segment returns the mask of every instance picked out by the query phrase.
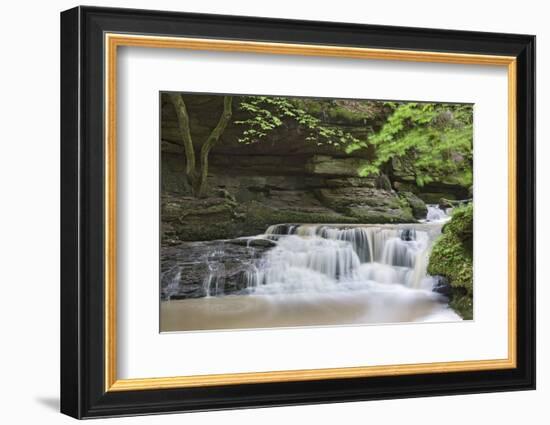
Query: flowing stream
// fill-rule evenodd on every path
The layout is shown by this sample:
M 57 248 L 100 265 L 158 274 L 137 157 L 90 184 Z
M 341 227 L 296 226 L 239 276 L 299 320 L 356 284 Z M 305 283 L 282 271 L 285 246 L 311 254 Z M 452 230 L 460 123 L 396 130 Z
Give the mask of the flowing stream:
M 275 245 L 256 258 L 252 255 L 241 275 L 239 290 L 226 294 L 224 255 L 223 249 L 217 248 L 208 253 L 207 272 L 203 280 L 204 297 L 166 301 L 161 303 L 161 326 L 163 331 L 251 328 L 435 321 L 455 321 L 461 318 L 448 307 L 446 298 L 431 290 L 438 281 L 425 273 L 432 244 L 440 233 L 443 225 L 449 218 L 448 213 L 431 204 L 424 223 L 385 225 L 300 224 L 281 224 L 270 226 L 263 235 L 245 239 L 250 251 L 258 240 L 273 241 Z M 181 270 L 175 276 L 179 282 Z

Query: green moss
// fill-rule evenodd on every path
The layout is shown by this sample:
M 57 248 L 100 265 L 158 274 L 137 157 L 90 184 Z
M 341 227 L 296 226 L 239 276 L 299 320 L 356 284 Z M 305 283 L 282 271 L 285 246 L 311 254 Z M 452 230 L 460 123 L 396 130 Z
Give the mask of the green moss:
M 450 307 L 465 320 L 473 320 L 473 300 L 472 296 L 465 295 L 461 296 L 457 296 L 455 295 L 449 304 Z
M 454 234 L 450 232 L 444 232 L 435 243 L 430 256 L 430 260 L 428 268 L 428 273 L 432 275 L 439 275 L 447 277 L 452 287 L 463 287 L 471 289 L 472 285 L 472 261 L 471 254 L 466 248 L 461 240 Z
M 455 208 L 450 222 L 445 225 L 444 232 L 456 235 L 463 243 L 471 256 L 472 250 L 473 226 L 473 204 L 471 203 L 464 206 Z
M 430 255 L 428 270 L 428 274 L 444 276 L 448 279 L 452 289 L 452 299 L 450 304 L 453 309 L 465 319 L 471 319 L 473 315 L 473 246 L 472 242 L 473 230 L 473 204 L 455 209 L 451 221 L 444 226 L 442 234 L 436 241 Z

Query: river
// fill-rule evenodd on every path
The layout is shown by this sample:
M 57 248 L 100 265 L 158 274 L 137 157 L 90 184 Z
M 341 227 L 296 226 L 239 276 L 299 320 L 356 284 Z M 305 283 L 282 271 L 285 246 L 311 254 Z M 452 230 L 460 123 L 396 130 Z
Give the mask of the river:
M 448 305 L 446 298 L 433 290 L 438 280 L 425 272 L 431 247 L 449 216 L 436 206 L 429 206 L 427 218 L 423 223 L 409 224 L 358 225 L 340 224 L 281 224 L 270 226 L 264 234 L 242 239 L 242 250 L 230 255 L 229 245 L 223 241 L 214 245 L 203 243 L 187 243 L 187 249 L 207 251 L 191 265 L 204 267 L 199 289 L 195 289 L 192 296 L 178 297 L 182 286 L 182 275 L 191 271 L 176 260 L 164 277 L 163 298 L 161 305 L 161 331 L 176 331 L 316 326 L 437 321 L 438 322 L 462 320 Z M 229 263 L 240 256 L 237 284 L 229 282 Z M 256 246 L 265 246 L 258 254 Z

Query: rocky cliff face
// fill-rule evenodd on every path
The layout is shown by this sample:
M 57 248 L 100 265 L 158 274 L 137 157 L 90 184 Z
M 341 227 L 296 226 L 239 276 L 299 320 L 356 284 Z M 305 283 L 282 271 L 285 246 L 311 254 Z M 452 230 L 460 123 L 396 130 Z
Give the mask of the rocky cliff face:
M 163 101 L 161 139 L 162 195 L 161 204 L 163 243 L 170 244 L 185 241 L 224 239 L 263 233 L 270 224 L 281 223 L 389 223 L 412 222 L 425 217 L 426 208 L 417 189 L 407 182 L 390 181 L 386 178 L 367 178 L 359 176 L 358 169 L 373 154 L 366 149 L 349 156 L 330 146 L 319 146 L 306 140 L 297 127 L 284 126 L 270 134 L 269 140 L 247 145 L 240 144 L 237 139 L 242 129 L 232 122 L 224 132 L 220 141 L 211 152 L 208 185 L 208 196 L 201 199 L 193 198 L 184 174 L 185 156 L 176 129 L 176 118 L 170 103 Z M 199 148 L 220 116 L 213 111 L 221 111 L 221 98 L 213 96 L 193 96 L 186 99 L 194 142 Z M 347 117 L 339 123 L 359 137 L 365 137 L 367 130 L 376 126 L 376 121 L 368 122 Z M 393 183 L 401 184 L 400 192 L 394 190 Z M 239 120 L 238 113 L 232 120 Z
M 219 162 L 213 159 L 208 184 L 210 193 L 208 197 L 200 199 L 190 196 L 183 174 L 183 159 L 179 155 L 163 153 L 162 228 L 165 242 L 224 239 L 263 233 L 269 225 L 279 223 L 394 223 L 415 221 L 412 204 L 407 198 L 399 196 L 395 191 L 381 188 L 376 179 L 359 177 L 351 171 L 344 175 L 345 167 L 337 162 L 349 160 L 332 158 L 329 166 L 326 157 L 322 169 L 309 166 L 315 158 L 301 158 L 301 164 L 292 157 L 286 163 L 284 156 L 272 156 L 257 158 L 253 156 L 225 157 Z M 335 174 L 325 174 L 327 167 L 333 167 Z M 261 175 L 262 171 L 270 169 L 273 175 Z M 423 202 L 410 194 L 418 202 Z M 224 164 L 231 161 L 234 165 Z

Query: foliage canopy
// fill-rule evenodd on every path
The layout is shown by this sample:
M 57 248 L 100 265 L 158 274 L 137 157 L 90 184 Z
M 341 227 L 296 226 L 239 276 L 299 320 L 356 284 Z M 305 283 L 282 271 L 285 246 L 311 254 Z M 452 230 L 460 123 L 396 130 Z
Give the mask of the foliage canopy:
M 459 179 L 464 186 L 472 185 L 472 141 L 473 121 L 472 106 L 463 104 L 403 103 L 388 102 L 392 112 L 381 129 L 369 138 L 368 143 L 376 147 L 376 159 L 361 170 L 362 176 L 378 173 L 383 165 L 391 162 L 394 168 L 399 168 L 401 173 L 413 179 L 419 187 L 434 181 L 441 181 L 451 176 Z M 349 153 L 365 147 L 365 143 L 351 143 L 345 150 Z
M 254 143 L 262 140 L 272 131 L 290 120 L 307 131 L 305 139 L 320 146 L 330 145 L 350 154 L 358 150 L 373 147 L 374 159 L 360 170 L 362 176 L 374 175 L 392 168 L 399 169 L 400 174 L 413 180 L 419 187 L 434 181 L 444 181 L 451 178 L 464 186 L 470 186 L 472 182 L 472 163 L 473 105 L 453 104 L 384 102 L 383 123 L 378 129 L 368 125 L 369 138 L 361 139 L 326 119 L 326 111 L 331 112 L 335 109 L 330 100 L 307 101 L 297 98 L 262 96 L 248 96 L 240 98 L 239 108 L 247 112 L 248 117 L 234 122 L 244 127 L 239 142 L 247 144 Z M 352 101 L 364 106 L 383 103 L 378 101 Z M 373 118 L 365 111 L 365 122 Z M 351 112 L 356 118 L 360 114 Z

